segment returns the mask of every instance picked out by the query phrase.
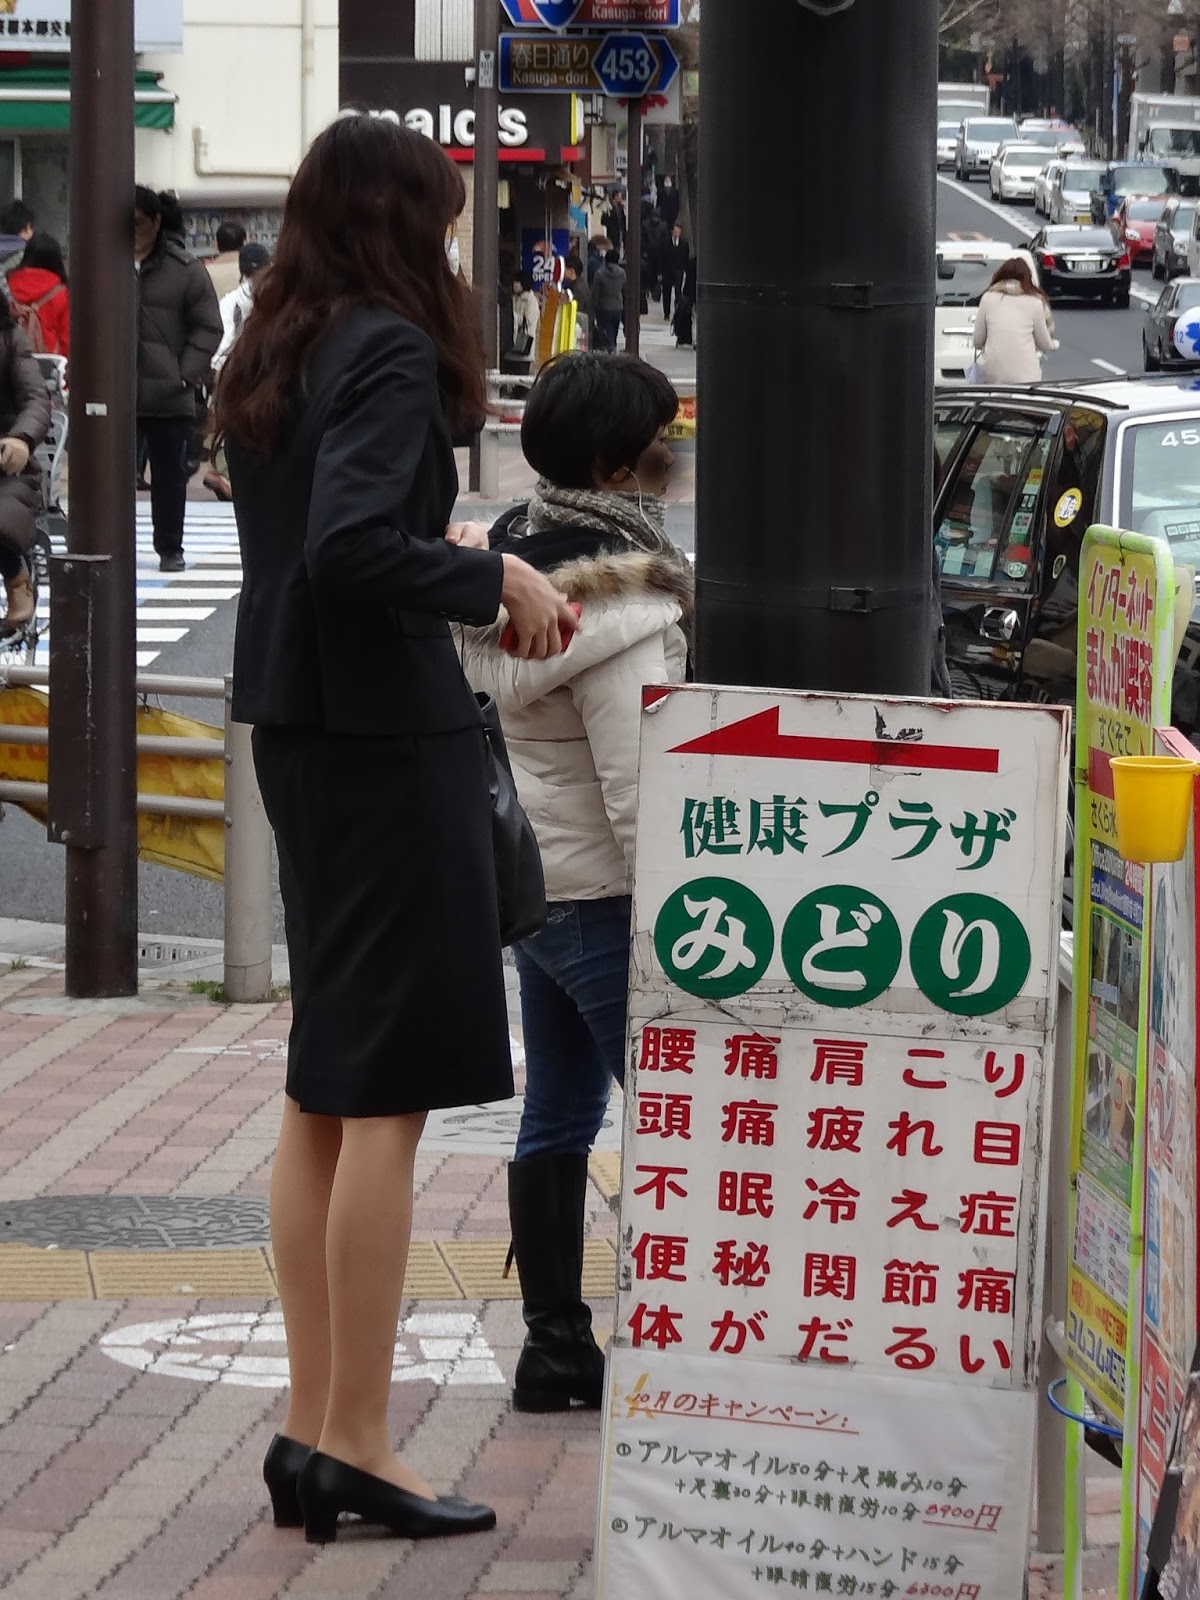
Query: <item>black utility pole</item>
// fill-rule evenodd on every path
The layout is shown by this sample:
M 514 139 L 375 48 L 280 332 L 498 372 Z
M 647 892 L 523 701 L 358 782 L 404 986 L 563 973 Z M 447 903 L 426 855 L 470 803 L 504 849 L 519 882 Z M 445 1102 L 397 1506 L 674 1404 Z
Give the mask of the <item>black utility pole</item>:
M 492 372 L 498 368 L 498 282 L 499 278 L 498 129 L 497 53 L 500 18 L 499 0 L 475 0 L 476 73 L 474 91 L 475 122 L 472 281 L 481 325 L 487 369 Z M 483 440 L 478 434 L 471 445 L 469 465 L 469 488 L 475 493 L 481 489 Z
M 70 420 L 71 485 L 67 556 L 52 561 L 51 593 L 49 835 L 66 846 L 66 989 L 73 996 L 117 996 L 137 991 L 137 868 L 135 718 L 135 442 L 136 314 L 132 235 L 134 168 L 134 0 L 72 0 L 69 197 L 73 240 Z
M 855 0 L 845 9 L 790 0 L 758 0 L 757 5 L 712 4 L 702 14 L 703 103 L 699 170 L 706 220 L 699 262 L 697 573 L 697 673 L 705 682 L 922 695 L 930 690 L 931 590 L 932 351 L 933 347 L 937 0 Z M 814 231 L 812 218 L 844 215 L 847 173 L 871 174 L 872 206 L 844 226 Z M 790 73 L 777 161 L 761 142 L 764 96 L 779 89 L 779 64 Z M 794 204 L 787 191 L 787 164 L 793 157 L 805 166 L 805 203 Z M 839 142 L 837 160 L 812 162 L 805 154 L 825 147 L 834 128 Z M 847 86 L 852 82 L 858 115 L 845 115 Z
M 625 345 L 627 352 L 636 356 L 640 354 L 640 324 L 642 291 L 642 159 L 643 129 L 642 100 L 635 98 L 628 102 L 627 137 L 627 203 Z

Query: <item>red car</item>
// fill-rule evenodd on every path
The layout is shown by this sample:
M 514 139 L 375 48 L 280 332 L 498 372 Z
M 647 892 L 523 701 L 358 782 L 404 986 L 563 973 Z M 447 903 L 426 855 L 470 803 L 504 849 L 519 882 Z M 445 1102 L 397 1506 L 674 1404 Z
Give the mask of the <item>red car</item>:
M 1165 194 L 1153 197 L 1132 196 L 1124 197 L 1110 224 L 1116 242 L 1126 248 L 1135 264 L 1152 261 L 1156 226 L 1169 197 Z

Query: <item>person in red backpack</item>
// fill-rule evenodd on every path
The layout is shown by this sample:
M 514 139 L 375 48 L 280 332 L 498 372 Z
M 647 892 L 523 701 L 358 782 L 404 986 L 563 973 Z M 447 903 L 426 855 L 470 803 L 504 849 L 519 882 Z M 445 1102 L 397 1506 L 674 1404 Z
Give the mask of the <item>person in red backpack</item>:
M 35 353 L 45 353 L 70 357 L 69 293 L 65 266 L 60 245 L 49 233 L 35 231 L 28 241 L 19 267 L 9 273 L 7 280 L 14 316 Z

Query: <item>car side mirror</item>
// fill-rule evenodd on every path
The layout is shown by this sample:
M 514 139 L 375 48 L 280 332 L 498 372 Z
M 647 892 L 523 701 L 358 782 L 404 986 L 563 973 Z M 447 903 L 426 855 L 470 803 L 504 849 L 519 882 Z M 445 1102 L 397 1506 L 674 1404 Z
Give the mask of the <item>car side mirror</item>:
M 1007 642 L 1011 641 L 1019 625 L 1019 618 L 1014 609 L 991 607 L 984 611 L 979 627 L 980 634 L 983 638 L 996 642 Z

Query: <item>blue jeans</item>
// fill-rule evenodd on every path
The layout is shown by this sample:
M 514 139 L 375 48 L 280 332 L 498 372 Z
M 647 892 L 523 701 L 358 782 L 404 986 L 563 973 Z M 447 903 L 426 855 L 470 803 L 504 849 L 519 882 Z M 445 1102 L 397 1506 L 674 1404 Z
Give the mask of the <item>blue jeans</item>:
M 631 900 L 624 895 L 600 900 L 552 903 L 546 927 L 513 949 L 519 976 L 526 1065 L 525 1101 L 516 1148 L 517 1159 L 540 1155 L 587 1155 L 602 1125 L 613 1080 L 624 1082 Z

